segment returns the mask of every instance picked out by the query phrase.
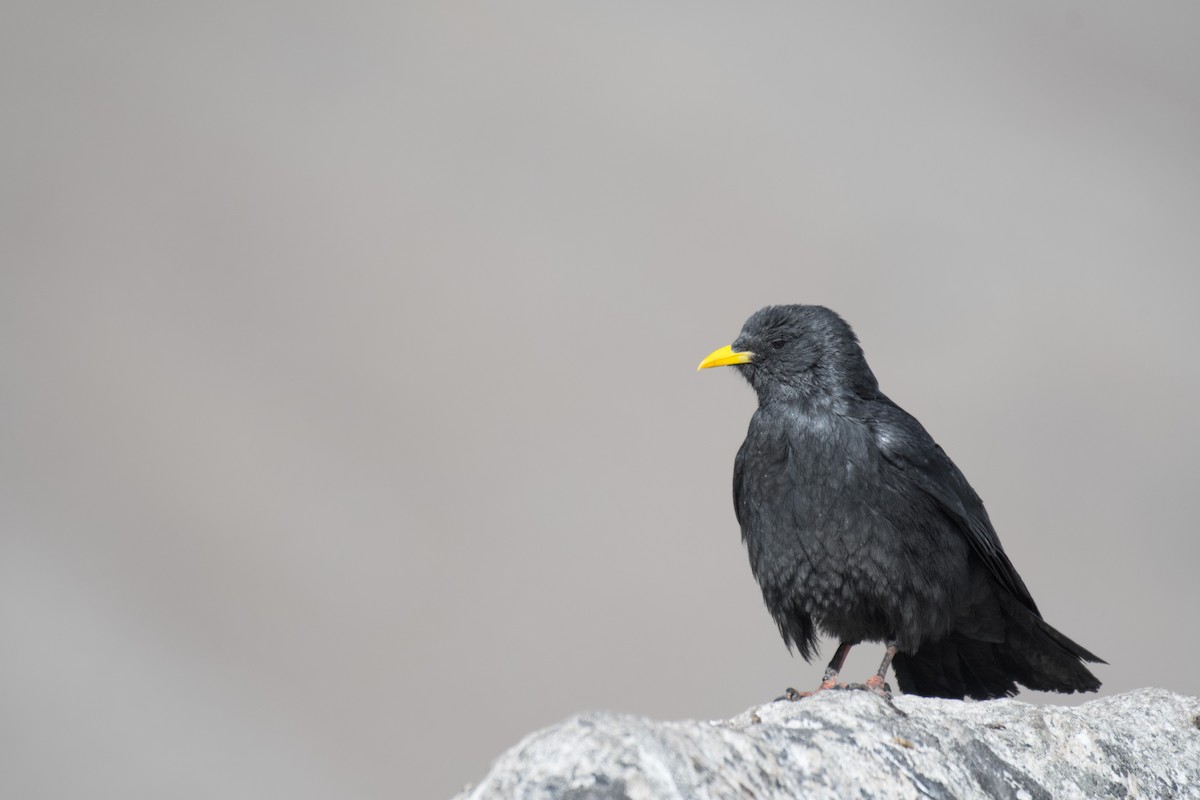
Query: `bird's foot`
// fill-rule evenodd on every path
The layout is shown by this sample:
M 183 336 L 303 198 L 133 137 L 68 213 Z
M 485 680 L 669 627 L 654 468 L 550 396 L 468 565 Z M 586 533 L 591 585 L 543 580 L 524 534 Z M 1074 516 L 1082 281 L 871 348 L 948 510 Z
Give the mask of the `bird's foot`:
M 881 675 L 877 674 L 867 679 L 864 688 L 888 701 L 892 700 L 892 696 L 890 688 Z
M 811 692 L 807 691 L 802 692 L 790 687 L 786 689 L 784 694 L 776 699 L 775 702 L 784 701 L 796 701 L 816 694 L 823 691 L 833 689 L 842 689 L 849 688 L 847 684 L 843 683 L 839 683 L 834 679 L 828 679 L 823 681 L 817 689 Z
M 840 690 L 863 691 L 867 691 L 891 702 L 892 696 L 890 687 L 877 675 L 871 677 L 864 683 L 839 684 L 833 688 Z

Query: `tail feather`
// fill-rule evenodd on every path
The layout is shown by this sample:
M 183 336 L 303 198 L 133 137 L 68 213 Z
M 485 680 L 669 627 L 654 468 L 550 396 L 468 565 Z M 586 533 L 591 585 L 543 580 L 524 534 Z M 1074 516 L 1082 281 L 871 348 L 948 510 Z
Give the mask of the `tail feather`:
M 1032 689 L 1067 693 L 1098 690 L 1101 683 L 1082 662 L 1103 663 L 1099 658 L 1005 595 L 1002 600 L 1006 614 L 1011 621 L 1005 647 L 998 655 L 1020 683 Z
M 915 654 L 898 653 L 892 662 L 899 688 L 905 693 L 931 697 L 987 699 L 1016 695 L 1019 690 L 1008 670 L 996 658 L 996 650 L 1001 646 L 967 638 L 955 633 L 941 640 L 925 643 Z
M 914 654 L 898 653 L 893 662 L 897 682 L 902 692 L 934 697 L 986 699 L 1016 695 L 1020 684 L 1031 689 L 1067 693 L 1094 691 L 1102 684 L 1082 662 L 1105 663 L 1055 629 L 1034 613 L 1001 590 L 996 595 L 1000 614 L 1004 621 L 1002 641 L 985 641 L 971 635 L 970 625 L 942 639 L 922 644 Z

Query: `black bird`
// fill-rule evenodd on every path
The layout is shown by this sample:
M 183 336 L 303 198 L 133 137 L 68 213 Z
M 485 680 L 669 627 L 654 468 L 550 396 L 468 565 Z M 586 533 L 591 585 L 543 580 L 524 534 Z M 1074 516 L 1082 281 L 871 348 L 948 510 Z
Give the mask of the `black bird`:
M 734 464 L 734 505 L 754 575 L 785 643 L 810 661 L 816 652 L 818 631 L 841 642 L 819 688 L 833 688 L 851 646 L 863 641 L 884 641 L 887 653 L 879 670 L 865 686 L 886 696 L 885 676 L 891 664 L 902 692 L 934 697 L 982 699 L 1016 695 L 1019 683 L 1031 689 L 1071 693 L 1098 690 L 1100 683 L 1081 661 L 1105 663 L 1046 623 L 999 541 L 982 501 L 956 466 L 916 419 L 882 393 L 850 326 L 834 312 L 818 305 L 767 306 L 750 317 L 733 344 L 711 353 L 698 368 L 734 365 L 757 392 L 758 406 Z

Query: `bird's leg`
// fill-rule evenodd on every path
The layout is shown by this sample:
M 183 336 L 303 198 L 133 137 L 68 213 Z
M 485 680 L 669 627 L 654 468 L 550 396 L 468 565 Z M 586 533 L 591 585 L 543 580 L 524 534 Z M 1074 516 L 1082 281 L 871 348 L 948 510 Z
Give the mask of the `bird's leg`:
M 818 690 L 835 688 L 837 685 L 837 679 L 848 655 L 855 643 L 851 642 L 841 642 L 833 658 L 829 664 L 824 674 L 822 682 Z
M 812 695 L 823 690 L 838 688 L 837 678 L 851 649 L 856 642 L 841 642 L 833 658 L 827 667 L 820 685 L 814 692 L 800 692 L 790 687 L 785 692 L 783 696 L 777 699 L 795 701 Z
M 869 678 L 864 685 L 867 689 L 887 699 L 891 699 L 890 687 L 885 683 L 886 674 L 894 657 L 898 651 L 898 643 L 890 640 L 887 644 L 884 658 L 877 673 Z

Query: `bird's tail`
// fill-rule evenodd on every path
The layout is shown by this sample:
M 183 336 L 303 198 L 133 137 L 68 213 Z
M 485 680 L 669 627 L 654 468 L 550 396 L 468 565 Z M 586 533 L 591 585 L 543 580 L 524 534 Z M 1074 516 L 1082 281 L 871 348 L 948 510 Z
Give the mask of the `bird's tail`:
M 957 630 L 941 640 L 924 643 L 916 653 L 896 655 L 893 665 L 898 685 L 903 692 L 935 697 L 987 699 L 1015 695 L 1019 690 L 1017 684 L 1036 690 L 1068 693 L 1094 691 L 1102 684 L 1082 662 L 1106 663 L 1055 629 L 1004 591 L 996 592 L 1000 607 L 995 609 L 1004 622 L 1001 634 L 994 627 L 981 639 L 982 629 Z

